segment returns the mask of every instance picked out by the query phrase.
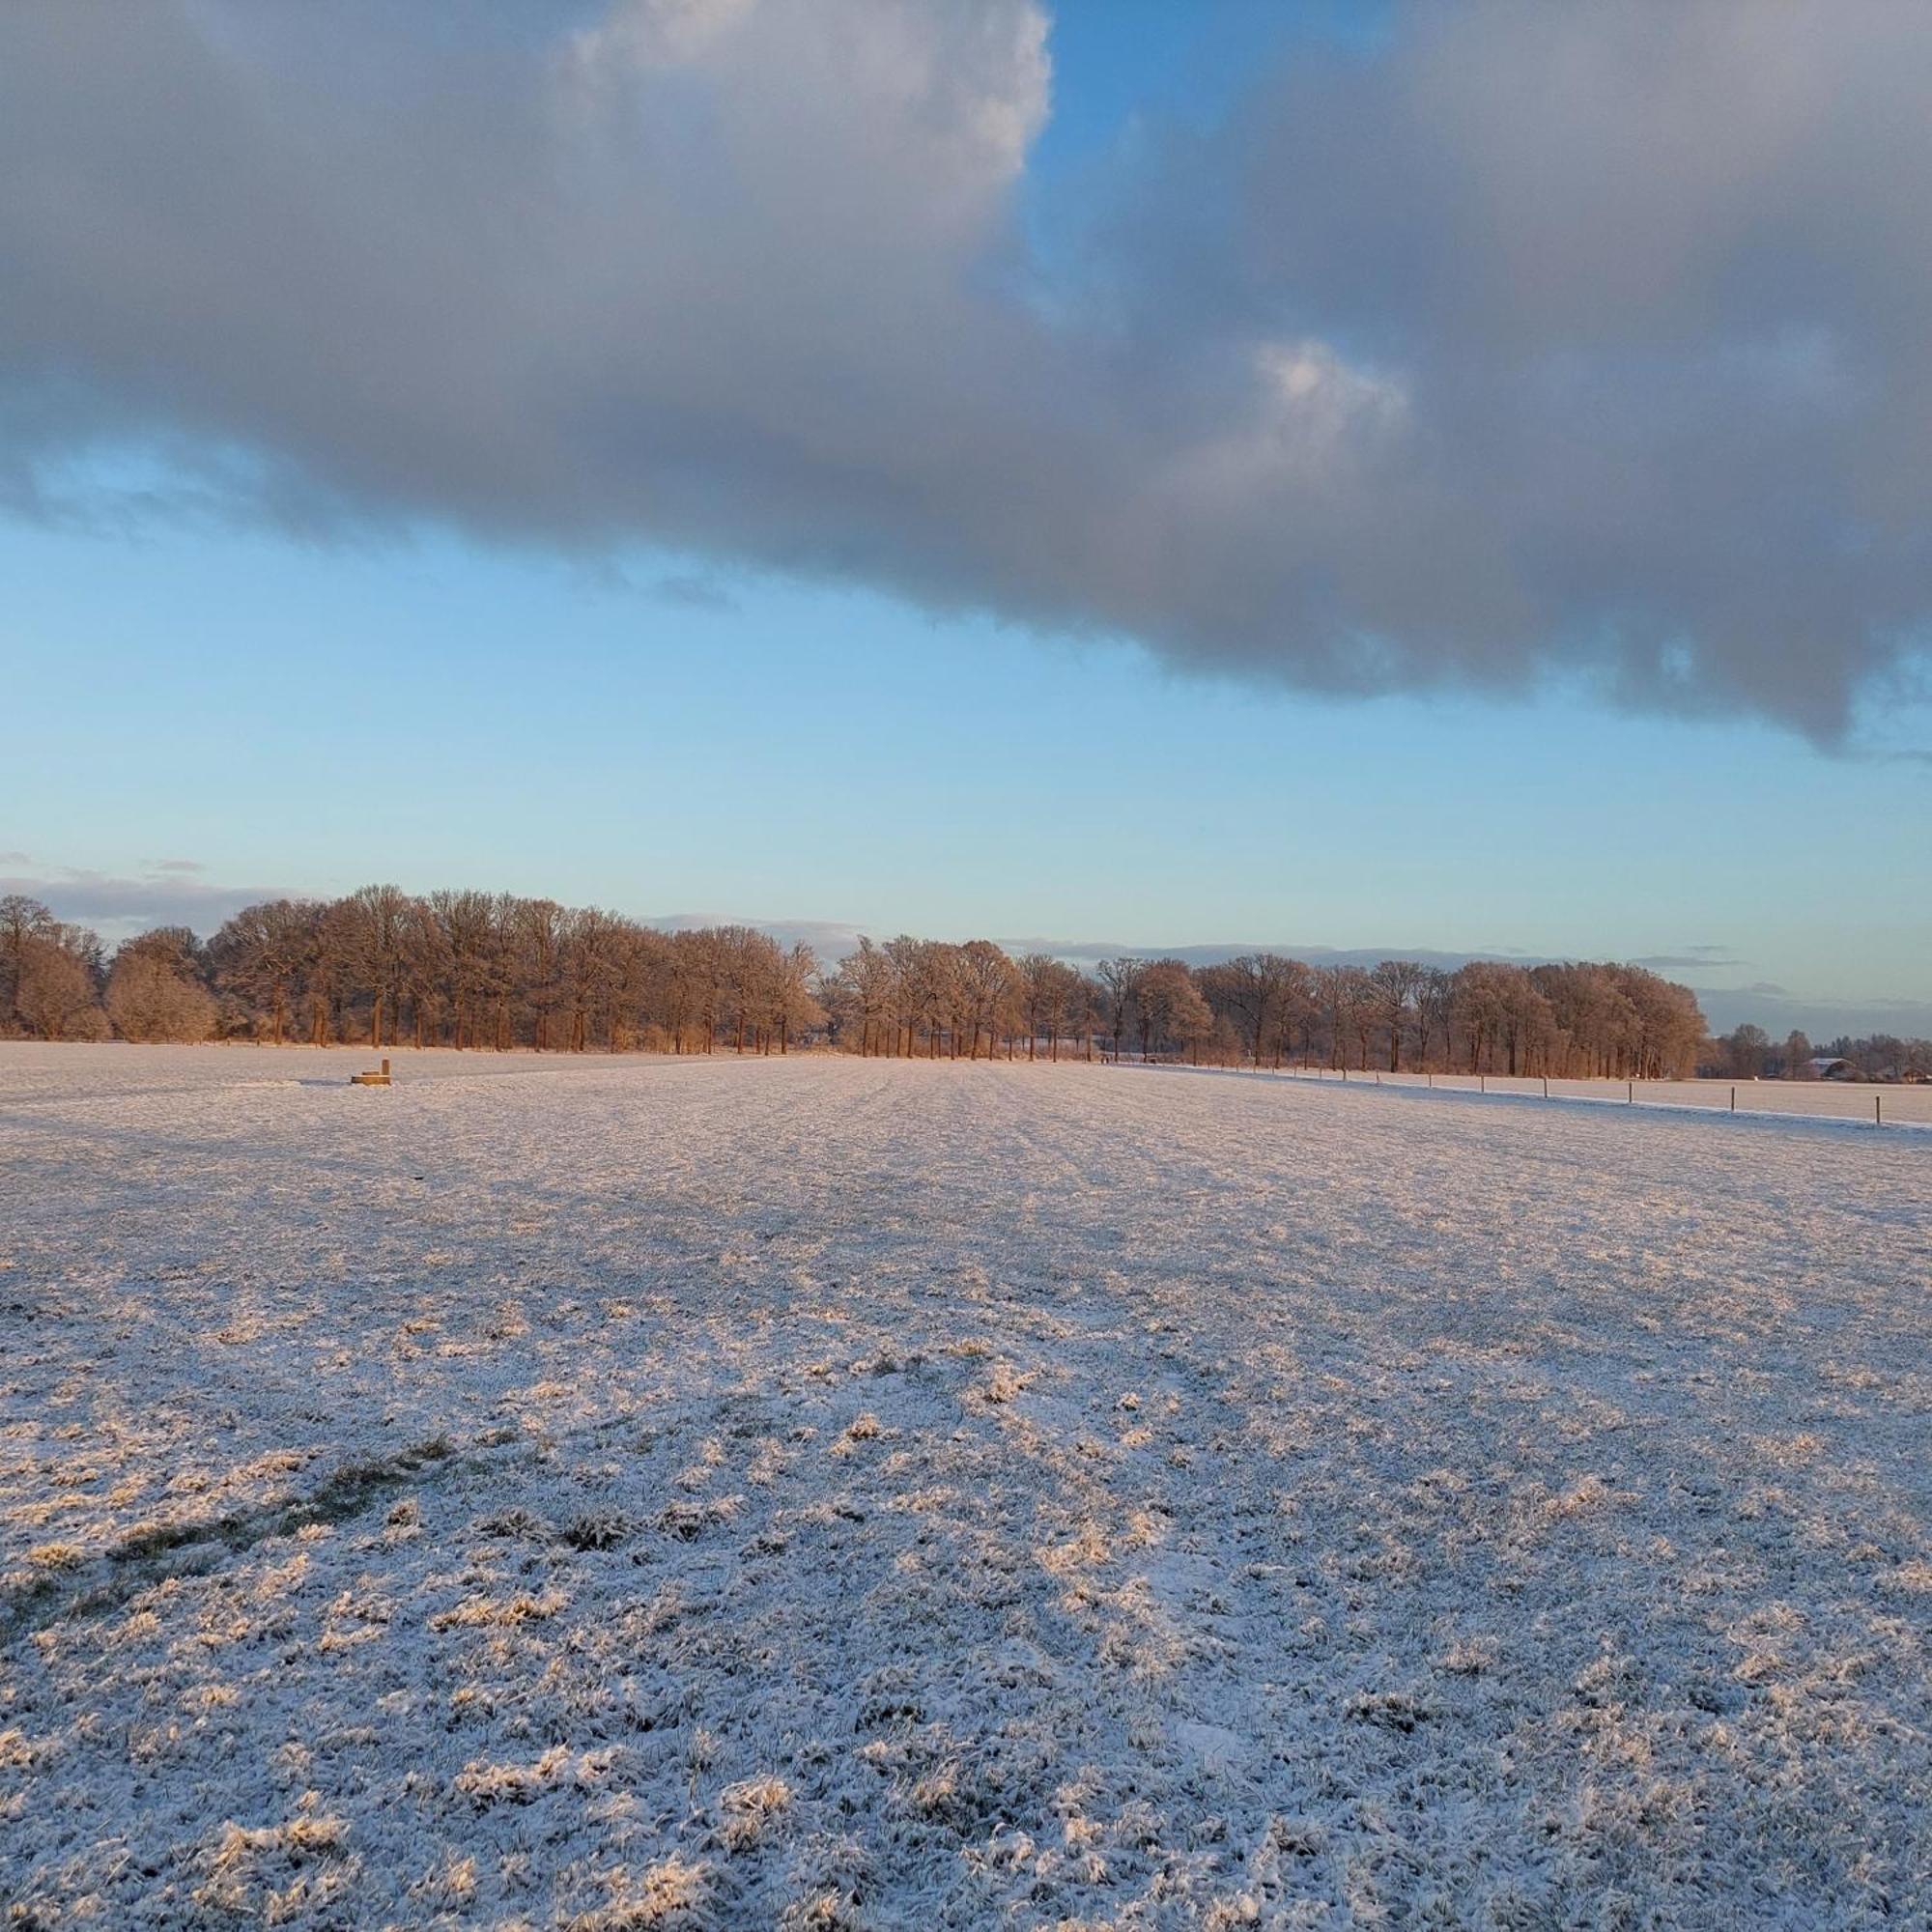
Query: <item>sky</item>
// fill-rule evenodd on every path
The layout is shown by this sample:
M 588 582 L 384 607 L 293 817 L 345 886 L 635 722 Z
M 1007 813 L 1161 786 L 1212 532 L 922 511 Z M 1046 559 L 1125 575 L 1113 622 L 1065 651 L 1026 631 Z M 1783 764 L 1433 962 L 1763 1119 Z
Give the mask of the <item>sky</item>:
M 1889 6 L 1530 8 L 918 0 L 621 0 L 504 8 L 156 4 L 135 14 L 29 6 L 0 17 L 0 881 L 115 935 L 162 919 L 208 928 L 265 893 L 478 884 L 634 912 L 808 923 L 831 949 L 853 930 L 1110 946 L 1637 958 L 1700 987 L 1716 1022 L 1932 1033 L 1932 539 L 1926 423 L 1932 416 L 1932 47 Z

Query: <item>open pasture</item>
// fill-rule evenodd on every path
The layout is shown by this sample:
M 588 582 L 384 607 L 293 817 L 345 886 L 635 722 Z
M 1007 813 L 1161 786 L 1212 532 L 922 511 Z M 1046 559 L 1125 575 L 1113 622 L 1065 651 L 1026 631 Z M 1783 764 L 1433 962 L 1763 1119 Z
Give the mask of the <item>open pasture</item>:
M 392 1090 L 349 1088 L 367 1052 L 0 1046 L 0 1895 L 23 1926 L 453 1925 L 1926 1925 L 1932 1817 L 1932 1135 L 1610 1107 L 1537 1106 L 1151 1069 L 781 1058 L 624 1062 L 398 1053 Z

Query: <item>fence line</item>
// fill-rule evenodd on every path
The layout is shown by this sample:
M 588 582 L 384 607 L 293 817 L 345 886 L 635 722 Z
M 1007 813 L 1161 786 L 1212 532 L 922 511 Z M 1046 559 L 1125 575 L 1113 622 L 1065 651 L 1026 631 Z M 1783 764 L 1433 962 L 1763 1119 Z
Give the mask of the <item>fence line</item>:
M 1291 1065 L 1279 1067 L 1188 1067 L 1181 1070 L 1239 1073 L 1309 1083 L 1440 1092 L 1475 1097 L 1561 1101 L 1872 1127 L 1878 1129 L 1932 1130 L 1932 1086 L 1903 1086 L 1879 1090 L 1867 1085 L 1833 1086 L 1820 1081 L 1802 1083 L 1600 1079 L 1340 1069 Z M 1175 1067 L 1178 1063 L 1150 1061 L 1148 1065 Z

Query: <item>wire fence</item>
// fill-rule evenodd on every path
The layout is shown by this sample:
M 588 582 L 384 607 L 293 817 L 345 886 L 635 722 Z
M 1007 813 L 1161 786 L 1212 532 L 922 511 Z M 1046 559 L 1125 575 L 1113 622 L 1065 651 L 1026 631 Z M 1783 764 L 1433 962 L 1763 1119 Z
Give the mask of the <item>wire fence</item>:
M 1551 1078 L 1473 1074 L 1424 1073 L 1286 1066 L 1280 1068 L 1239 1069 L 1285 1080 L 1433 1091 L 1498 1098 L 1553 1100 L 1837 1122 L 1881 1128 L 1932 1129 L 1932 1085 L 1702 1079 L 1669 1081 Z

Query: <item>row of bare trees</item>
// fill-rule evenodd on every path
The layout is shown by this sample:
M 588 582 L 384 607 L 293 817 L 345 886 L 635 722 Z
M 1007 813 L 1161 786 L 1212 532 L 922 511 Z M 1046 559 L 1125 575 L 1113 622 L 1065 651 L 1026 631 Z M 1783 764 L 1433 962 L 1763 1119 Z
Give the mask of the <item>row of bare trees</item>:
M 552 900 L 456 890 L 411 897 L 392 886 L 370 886 L 329 904 L 283 900 L 247 908 L 216 933 L 207 949 L 216 986 L 241 998 L 277 1041 L 294 1028 L 314 1044 L 355 1036 L 378 1043 L 507 1049 L 711 1051 L 721 1040 L 745 1050 L 784 1050 L 823 1020 L 812 992 L 817 966 L 808 948 L 787 951 L 753 927 L 725 926 L 670 934 L 599 908 L 566 908 Z
M 1693 1072 L 1704 1037 L 1704 1020 L 1690 990 L 1640 968 L 1611 963 L 1567 963 L 1529 967 L 1477 960 L 1451 972 L 1398 958 L 1373 966 L 1318 966 L 1265 952 L 1200 969 L 1193 975 L 1200 996 L 1214 1019 L 1216 1046 L 1235 1044 L 1251 1064 L 1490 1071 L 1512 1074 L 1664 1078 Z
M 185 928 L 161 928 L 123 945 L 109 966 L 96 938 L 27 898 L 0 900 L 0 1031 L 49 1037 L 210 1038 L 552 1050 L 786 1051 L 803 1039 L 867 1055 L 1184 1058 L 1224 1064 L 1455 1068 L 1522 1074 L 1670 1077 L 1695 1070 L 1706 1029 L 1691 992 L 1639 968 L 1609 964 L 1518 966 L 1480 960 L 1449 973 L 1409 960 L 1321 967 L 1265 951 L 1198 968 L 1174 958 L 1111 957 L 1090 973 L 1043 952 L 1013 957 L 990 941 L 865 940 L 832 968 L 748 926 L 668 932 L 600 909 L 463 890 L 414 895 L 379 884 L 332 901 L 278 899 L 244 908 L 203 945 Z
M 784 1051 L 826 1020 L 814 994 L 818 965 L 807 948 L 785 949 L 753 928 L 730 926 L 669 934 L 597 908 L 568 909 L 553 901 L 458 891 L 412 896 L 391 886 L 371 886 L 334 901 L 279 899 L 246 907 L 202 945 L 185 928 L 162 928 L 127 943 L 106 967 L 98 941 L 26 898 L 0 900 L 0 1031 L 61 1039 L 122 1036 L 141 1040 L 241 1037 L 323 1044 L 344 1041 L 507 1049 L 710 1051 L 722 1042 L 743 1050 Z
M 1068 963 L 1037 952 L 1015 960 L 989 940 L 972 940 L 961 945 L 900 936 L 880 945 L 862 937 L 856 951 L 821 979 L 820 991 L 833 1042 L 864 1055 L 976 1058 L 1012 1052 L 1023 1036 L 1028 1056 L 1059 1059 L 1064 1045 L 1093 1056 L 1095 983 Z

